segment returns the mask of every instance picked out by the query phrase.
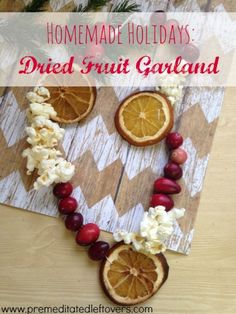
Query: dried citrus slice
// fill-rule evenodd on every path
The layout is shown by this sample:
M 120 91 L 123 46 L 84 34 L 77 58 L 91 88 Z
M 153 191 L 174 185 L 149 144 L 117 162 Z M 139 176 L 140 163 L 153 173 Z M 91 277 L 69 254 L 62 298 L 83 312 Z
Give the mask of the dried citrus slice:
M 75 64 L 73 68 L 76 74 L 76 78 L 80 86 L 73 86 L 69 84 L 71 78 L 68 78 L 65 85 L 65 79 L 63 75 L 57 74 L 58 75 L 52 74 L 43 76 L 41 80 L 40 84 L 47 87 L 50 93 L 50 97 L 48 101 L 54 108 L 58 115 L 54 119 L 55 121 L 63 123 L 74 123 L 79 121 L 83 119 L 90 113 L 94 106 L 96 98 L 96 88 L 92 86 L 92 81 L 85 75 L 81 75 L 79 66 Z
M 134 251 L 131 245 L 127 245 L 122 242 L 112 247 L 108 254 L 106 259 L 102 262 L 100 272 L 100 277 L 103 289 L 109 298 L 114 302 L 120 305 L 134 305 L 145 301 L 155 294 L 166 280 L 168 276 L 169 267 L 163 254 L 154 255 L 141 253 L 141 252 Z
M 115 116 L 115 121 L 116 127 L 121 136 L 131 144 L 137 146 L 144 146 L 156 144 L 163 139 L 173 126 L 173 109 L 166 97 L 158 92 L 150 91 L 143 92 L 140 92 L 133 94 L 125 99 L 121 104 L 118 109 Z
M 87 85 L 89 86 L 70 87 L 64 86 L 66 87 L 48 87 L 50 93 L 50 97 L 49 102 L 54 108 L 58 115 L 54 118 L 55 121 L 63 123 L 74 123 L 79 121 L 85 118 L 90 113 L 94 106 L 96 97 L 96 90 L 94 87 Z

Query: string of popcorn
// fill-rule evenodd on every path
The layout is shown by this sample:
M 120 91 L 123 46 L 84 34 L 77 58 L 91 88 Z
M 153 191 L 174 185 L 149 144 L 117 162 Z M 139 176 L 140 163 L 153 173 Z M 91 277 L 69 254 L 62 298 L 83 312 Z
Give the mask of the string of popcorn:
M 56 148 L 63 137 L 65 130 L 56 123 L 49 120 L 55 118 L 57 114 L 53 107 L 48 103 L 45 102 L 50 98 L 49 90 L 44 87 L 37 87 L 31 92 L 27 93 L 27 98 L 30 103 L 26 113 L 30 126 L 26 127 L 27 141 L 31 146 L 27 148 L 23 151 L 22 156 L 27 159 L 27 175 L 31 175 L 36 168 L 38 176 L 33 186 L 36 190 L 43 186 L 49 186 L 54 183 L 67 182 L 73 177 L 76 167 L 62 157 L 62 153 L 58 150 Z

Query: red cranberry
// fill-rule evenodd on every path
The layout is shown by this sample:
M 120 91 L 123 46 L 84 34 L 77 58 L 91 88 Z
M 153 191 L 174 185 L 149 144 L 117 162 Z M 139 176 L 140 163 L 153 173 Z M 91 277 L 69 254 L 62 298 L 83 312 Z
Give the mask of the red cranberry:
M 97 44 L 97 45 L 93 43 L 92 43 L 88 45 L 87 44 L 86 54 L 87 56 L 91 56 L 95 58 L 95 61 L 98 61 L 102 59 L 105 53 L 105 49 L 104 48 L 101 44 Z
M 80 245 L 85 246 L 95 242 L 98 238 L 100 233 L 100 229 L 99 228 L 96 224 L 92 223 L 87 223 L 89 224 L 84 225 L 78 232 L 76 236 L 76 242 Z
M 182 164 L 186 161 L 188 156 L 187 155 L 186 151 L 180 148 L 173 150 L 170 157 L 171 161 L 172 161 L 178 164 Z
M 78 213 L 72 213 L 67 216 L 65 220 L 65 225 L 67 229 L 74 231 L 78 231 L 81 227 L 83 224 L 83 218 L 82 214 Z
M 66 197 L 68 198 L 61 199 L 58 204 L 58 209 L 61 214 L 67 215 L 73 213 L 77 208 L 78 204 L 76 199 L 72 197 Z
M 177 180 L 181 178 L 183 174 L 182 168 L 177 164 L 173 162 L 169 162 L 165 165 L 164 170 L 165 177 L 172 179 Z
M 174 203 L 172 199 L 168 195 L 162 194 L 153 194 L 151 198 L 150 206 L 153 207 L 159 206 L 163 206 L 167 209 L 165 210 L 168 211 L 172 209 L 174 207 Z
M 179 184 L 174 181 L 174 180 L 162 177 L 156 180 L 155 179 L 154 186 L 155 192 L 165 194 L 177 194 L 181 192 L 181 188 Z
M 152 15 L 151 13 L 150 21 L 150 24 L 153 25 L 164 25 L 166 23 L 167 17 L 166 13 L 165 12 L 161 10 L 159 10 L 155 11 Z
M 167 146 L 171 149 L 173 149 L 177 148 L 183 144 L 183 138 L 180 134 L 176 132 L 171 132 L 173 133 L 169 133 L 166 138 L 166 142 Z
M 73 191 L 73 187 L 71 183 L 67 182 L 65 183 L 59 183 L 54 186 L 53 193 L 56 197 L 61 198 L 65 198 L 69 196 L 70 196 Z
M 195 45 L 191 44 L 187 44 L 186 46 L 185 44 L 181 52 L 181 55 L 183 59 L 189 62 L 193 62 L 197 61 L 200 55 L 200 51 L 199 50 Z
M 88 254 L 91 259 L 95 261 L 103 260 L 105 257 L 109 249 L 109 244 L 107 242 L 103 241 L 98 241 L 91 245 L 91 246 L 88 251 Z

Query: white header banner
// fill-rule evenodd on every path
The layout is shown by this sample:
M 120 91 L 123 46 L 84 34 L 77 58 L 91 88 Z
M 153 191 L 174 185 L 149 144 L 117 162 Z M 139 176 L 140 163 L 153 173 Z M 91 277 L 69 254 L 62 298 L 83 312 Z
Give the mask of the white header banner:
M 236 13 L 227 13 L 179 12 L 177 13 L 44 13 L 0 13 L 0 86 L 31 86 L 35 85 L 54 86 L 81 86 L 86 85 L 89 78 L 93 85 L 102 86 L 143 86 L 154 87 L 163 85 L 172 86 L 178 77 L 178 84 L 189 86 L 236 86 L 236 62 L 235 58 L 236 36 Z

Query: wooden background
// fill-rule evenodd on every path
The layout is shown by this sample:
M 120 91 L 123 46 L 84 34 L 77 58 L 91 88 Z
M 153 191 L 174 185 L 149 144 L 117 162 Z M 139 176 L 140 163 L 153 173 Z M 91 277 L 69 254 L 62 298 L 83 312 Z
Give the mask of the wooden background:
M 235 104 L 236 94 L 236 88 L 226 90 L 225 98 L 222 113 L 219 120 L 200 204 L 191 254 L 187 256 L 167 252 L 166 256 L 170 267 L 170 274 L 168 280 L 157 295 L 146 302 L 145 306 L 152 306 L 155 314 L 236 314 L 236 249 L 235 245 L 236 233 L 235 223 L 236 217 L 235 179 L 236 175 L 235 159 L 236 151 L 236 108 Z M 66 231 L 63 224 L 60 220 L 0 205 L 1 220 L 0 225 L 0 306 L 51 306 L 64 304 L 81 306 L 89 304 L 109 306 L 113 305 L 105 296 L 99 285 L 98 278 L 98 263 L 89 261 L 85 249 L 76 245 L 70 232 Z M 110 235 L 103 233 L 100 239 L 111 239 Z
M 167 160 L 167 156 L 164 143 L 143 149 L 132 147 L 122 140 L 115 130 L 113 118 L 115 112 L 120 101 L 134 89 L 131 88 L 103 88 L 98 91 L 98 98 L 93 112 L 86 121 L 76 126 L 66 127 L 66 133 L 62 146 L 67 158 L 76 165 L 76 174 L 74 178 L 75 194 L 79 201 L 79 209 L 86 218 L 86 222 L 91 221 L 98 223 L 103 230 L 114 232 L 118 227 L 134 231 L 138 229 L 143 213 L 148 207 L 154 179 L 162 174 L 162 169 Z M 189 252 L 194 230 L 194 224 L 213 137 L 217 124 L 224 93 L 222 88 L 186 88 L 183 98 L 175 107 L 175 129 L 182 133 L 185 138 L 184 146 L 190 156 L 184 167 L 184 174 L 181 184 L 183 188 L 182 193 L 174 198 L 177 209 L 181 207 L 186 208 L 186 216 L 175 226 L 175 230 L 168 242 L 168 248 L 185 254 Z M 36 192 L 32 190 L 33 177 L 27 177 L 25 173 L 25 162 L 20 155 L 26 145 L 24 130 L 26 123 L 24 111 L 28 105 L 25 99 L 26 89 L 18 88 L 6 90 L 1 102 L 0 113 L 0 138 L 2 161 L 0 167 L 0 201 L 6 204 L 34 211 L 53 216 L 57 216 L 57 207 L 51 191 L 47 189 Z M 224 9 L 217 1 L 177 1 L 173 3 L 166 1 L 153 1 L 136 1 L 142 5 L 142 11 L 153 11 L 157 9 L 188 11 Z M 58 7 L 59 1 L 50 1 L 50 9 L 63 11 L 71 9 L 71 1 L 67 6 Z M 15 4 L 18 8 L 12 6 L 12 10 L 19 10 L 21 2 L 16 0 Z M 0 9 L 4 10 L 4 5 Z M 9 10 L 6 5 L 5 10 Z

